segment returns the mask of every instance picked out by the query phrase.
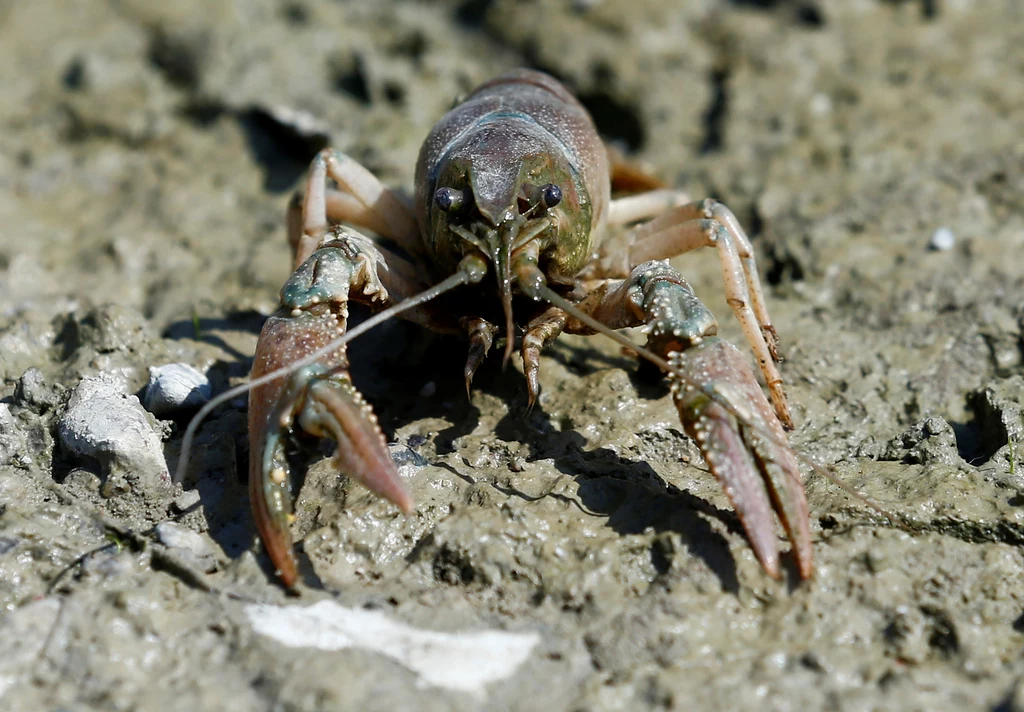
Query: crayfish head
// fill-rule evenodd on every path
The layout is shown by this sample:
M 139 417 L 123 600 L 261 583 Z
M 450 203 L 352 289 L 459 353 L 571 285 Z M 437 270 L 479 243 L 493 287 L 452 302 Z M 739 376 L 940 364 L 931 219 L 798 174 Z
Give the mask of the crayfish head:
M 575 197 L 576 191 L 567 166 L 560 165 L 547 153 L 518 154 L 515 161 L 494 160 L 508 155 L 492 146 L 488 161 L 474 160 L 473 156 L 460 153 L 444 160 L 438 171 L 428 212 L 430 227 L 427 243 L 443 266 L 471 253 L 479 253 L 492 265 L 497 281 L 497 292 L 504 314 L 507 336 L 505 358 L 507 364 L 514 343 L 515 331 L 512 308 L 514 290 L 535 297 L 534 284 L 518 284 L 517 257 L 528 252 L 535 261 L 559 241 L 559 226 L 567 222 L 561 212 L 567 192 Z M 540 273 L 533 269 L 534 278 Z

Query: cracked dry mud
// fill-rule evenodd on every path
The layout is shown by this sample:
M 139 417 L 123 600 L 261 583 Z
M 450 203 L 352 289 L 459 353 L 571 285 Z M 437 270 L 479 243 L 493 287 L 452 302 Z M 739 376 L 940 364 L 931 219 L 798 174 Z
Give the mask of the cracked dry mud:
M 616 709 L 1024 709 L 1024 259 L 1024 7 L 1014 0 L 693 2 L 455 0 L 438 3 L 215 0 L 155 4 L 141 0 L 0 2 L 0 636 L 0 707 L 13 710 Z M 244 401 L 224 406 L 203 426 L 183 491 L 173 489 L 138 455 L 97 461 L 62 446 L 60 426 L 82 378 L 100 376 L 130 408 L 153 367 L 181 361 L 208 373 L 215 392 L 244 379 L 260 326 L 288 272 L 283 210 L 312 153 L 328 141 L 366 163 L 387 182 L 409 188 L 419 142 L 455 96 L 497 72 L 522 64 L 557 73 L 586 101 L 606 136 L 673 184 L 726 201 L 751 230 L 786 359 L 782 369 L 797 421 L 794 447 L 897 517 L 890 523 L 813 472 L 807 475 L 817 572 L 807 583 L 773 582 L 760 570 L 723 495 L 682 433 L 664 385 L 639 377 L 635 363 L 603 339 L 562 339 L 542 360 L 543 399 L 529 415 L 521 372 L 486 364 L 467 403 L 460 378 L 465 348 L 392 324 L 356 344 L 357 376 L 378 411 L 419 507 L 408 519 L 313 460 L 298 502 L 303 595 L 291 599 L 273 582 L 247 510 Z M 526 663 L 478 695 L 426 684 L 406 666 L 367 650 L 288 648 L 256 632 L 240 601 L 215 591 L 269 603 L 304 605 L 328 598 L 436 632 L 491 629 L 540 635 Z M 723 299 L 714 254 L 676 260 L 736 343 L 744 343 Z M 162 440 L 168 463 L 177 462 L 183 421 L 145 421 Z M 956 237 L 952 250 L 928 250 L 932 235 L 944 226 Z

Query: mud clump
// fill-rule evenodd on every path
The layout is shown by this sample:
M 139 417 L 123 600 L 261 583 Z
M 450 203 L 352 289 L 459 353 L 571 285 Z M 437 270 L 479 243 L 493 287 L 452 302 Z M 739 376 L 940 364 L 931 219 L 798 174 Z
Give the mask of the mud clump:
M 898 460 L 908 464 L 925 464 L 934 463 L 953 465 L 961 463 L 956 436 L 953 427 L 943 419 L 933 417 L 916 423 L 891 441 L 884 451 L 883 458 L 889 460 Z

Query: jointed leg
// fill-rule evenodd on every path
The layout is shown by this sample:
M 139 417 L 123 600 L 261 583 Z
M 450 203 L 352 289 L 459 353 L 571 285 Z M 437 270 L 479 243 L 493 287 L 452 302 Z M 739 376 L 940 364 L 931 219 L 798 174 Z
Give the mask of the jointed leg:
M 626 279 L 596 280 L 585 285 L 588 290 L 587 296 L 577 304 L 580 309 L 612 329 L 646 326 L 648 331 L 648 348 L 664 358 L 672 351 L 682 351 L 717 333 L 718 325 L 713 315 L 694 294 L 690 286 L 679 272 L 664 262 L 653 261 L 635 267 Z M 590 334 L 594 333 L 589 327 L 576 319 L 568 318 L 564 326 L 565 333 Z
M 776 333 L 768 315 L 752 248 L 738 221 L 727 207 L 711 199 L 678 207 L 651 221 L 628 231 L 626 240 L 629 244 L 629 264 L 636 265 L 650 260 L 667 259 L 706 245 L 716 247 L 721 261 L 727 300 L 737 317 L 756 356 L 768 386 L 778 417 L 787 428 L 792 428 L 792 420 L 782 387 L 782 378 L 774 364 L 779 358 L 776 346 Z
M 607 219 L 608 225 L 613 228 L 624 226 L 658 217 L 675 208 L 691 201 L 685 192 L 673 189 L 658 189 L 613 200 L 609 205 Z M 618 231 L 607 237 L 600 251 L 596 276 L 610 278 L 625 278 L 633 265 L 629 261 L 629 254 L 633 241 L 633 237 L 630 231 Z
M 775 333 L 768 316 L 753 250 L 748 238 L 734 214 L 724 205 L 713 200 L 706 200 L 681 206 L 645 224 L 638 226 L 629 232 L 631 267 L 649 260 L 670 258 L 703 246 L 715 246 L 722 250 L 728 250 L 736 254 L 740 264 L 751 307 L 774 352 Z M 729 239 L 722 241 L 717 238 L 715 229 L 701 221 L 712 221 L 724 227 Z
M 270 556 L 287 586 L 295 584 L 297 573 L 291 550 L 292 501 L 287 452 L 294 431 L 330 437 L 338 442 L 336 460 L 340 469 L 409 512 L 413 504 L 388 454 L 386 443 L 369 406 L 349 380 L 346 347 L 340 346 L 319 361 L 252 389 L 249 401 L 250 467 L 250 496 L 258 529 Z M 281 291 L 281 310 L 266 321 L 258 343 L 251 375 L 254 380 L 289 365 L 331 343 L 346 331 L 349 300 L 387 307 L 393 298 L 378 275 L 389 274 L 381 253 L 371 240 L 347 228 L 337 227 L 323 235 L 318 248 L 295 271 Z
M 741 352 L 717 336 L 717 323 L 679 273 L 664 262 L 652 261 L 636 266 L 626 280 L 606 280 L 593 283 L 591 292 L 577 306 L 615 329 L 643 324 L 649 328 L 647 348 L 669 361 L 673 397 L 686 432 L 696 441 L 709 467 L 733 503 L 757 557 L 771 576 L 780 577 L 779 556 L 772 515 L 773 508 L 788 533 L 802 578 L 811 575 L 811 552 L 808 511 L 796 459 L 787 445 L 784 434 Z M 585 324 L 570 318 L 564 326 L 567 333 L 591 333 Z
M 538 378 L 540 353 L 546 346 L 553 342 L 563 330 L 567 321 L 567 315 L 562 310 L 551 306 L 540 315 L 529 322 L 522 338 L 521 351 L 528 390 L 528 400 L 529 408 L 533 407 L 540 392 L 540 388 Z
M 541 389 L 538 380 L 540 352 L 554 341 L 563 330 L 568 316 L 561 310 L 555 307 L 550 307 L 527 324 L 521 342 L 521 351 L 528 390 L 530 409 L 534 405 Z M 468 335 L 470 343 L 469 352 L 464 372 L 468 396 L 473 376 L 491 348 L 494 337 L 498 331 L 498 327 L 482 318 L 466 317 L 459 321 Z
M 330 243 L 350 251 L 352 259 L 359 259 L 361 264 L 372 263 L 372 269 L 366 275 L 366 295 L 373 297 L 381 304 L 387 296 L 396 301 L 421 291 L 427 285 L 423 278 L 424 270 L 414 263 L 355 231 L 334 225 L 341 221 L 365 227 L 399 244 L 415 261 L 418 247 L 419 231 L 412 211 L 398 195 L 384 186 L 365 168 L 341 152 L 325 148 L 311 162 L 304 194 L 293 197 L 288 214 L 289 241 L 293 250 L 293 268 L 297 269 L 318 250 Z M 336 182 L 340 190 L 327 188 L 328 177 Z M 410 316 L 417 321 L 422 321 L 415 313 Z
M 498 331 L 498 327 L 482 318 L 476 317 L 462 317 L 459 324 L 465 329 L 470 342 L 467 360 L 464 370 L 467 397 L 470 396 L 471 384 L 476 371 L 487 355 L 493 343 L 494 337 Z
M 685 192 L 673 189 L 660 189 L 621 198 L 612 201 L 609 207 L 608 219 L 610 226 L 624 226 L 643 220 L 649 220 L 664 214 L 667 210 L 684 205 L 691 200 Z
M 420 253 L 419 229 L 412 209 L 398 194 L 386 187 L 367 169 L 340 151 L 325 149 L 316 156 L 310 165 L 304 197 L 292 201 L 288 215 L 289 238 L 294 254 L 294 266 L 298 266 L 315 250 L 332 222 L 346 222 L 366 228 L 392 240 L 413 256 Z M 337 191 L 327 187 L 328 177 L 338 184 Z
M 288 294 L 301 284 L 303 299 L 317 299 L 325 303 L 332 300 L 343 306 L 350 300 L 365 304 L 374 309 L 385 308 L 423 290 L 427 285 L 421 281 L 422 276 L 409 261 L 354 230 L 343 226 L 334 226 L 320 238 L 312 254 L 298 265 L 282 291 L 282 299 L 288 300 Z M 429 325 L 428 308 L 421 307 L 404 314 L 404 318 Z M 330 295 L 322 288 L 308 286 L 315 282 L 331 285 L 333 291 Z

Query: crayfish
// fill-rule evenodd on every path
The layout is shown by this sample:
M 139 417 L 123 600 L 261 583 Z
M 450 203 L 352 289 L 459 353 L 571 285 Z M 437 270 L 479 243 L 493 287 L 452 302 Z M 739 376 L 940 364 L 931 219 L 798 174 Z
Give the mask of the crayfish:
M 610 335 L 665 371 L 685 430 L 694 440 L 737 511 L 756 556 L 769 576 L 780 577 L 779 549 L 774 528 L 773 509 L 788 534 L 800 576 L 809 578 L 812 568 L 808 510 L 797 462 L 783 431 L 793 425 L 776 362 L 779 358 L 751 244 L 731 210 L 713 200 L 689 202 L 681 191 L 661 188 L 611 200 L 617 170 L 584 107 L 557 80 L 536 71 L 516 70 L 480 85 L 438 122 L 424 141 L 416 168 L 414 205 L 381 183 L 371 172 L 340 151 L 325 149 L 313 159 L 304 192 L 292 202 L 288 220 L 294 272 L 281 291 L 281 308 L 263 326 L 251 371 L 249 417 L 251 503 L 261 540 L 286 587 L 298 580 L 289 525 L 294 520 L 287 446 L 298 432 L 337 441 L 336 468 L 409 513 L 415 506 L 392 460 L 373 411 L 350 380 L 346 348 L 356 333 L 396 314 L 435 331 L 462 334 L 469 342 L 464 374 L 467 388 L 498 335 L 504 333 L 506 363 L 518 340 L 531 406 L 539 394 L 540 352 L 561 333 Z M 769 404 L 743 354 L 718 336 L 714 317 L 667 259 L 704 246 L 715 247 L 721 262 L 727 298 L 756 357 L 773 403 Z M 350 299 L 380 313 L 358 327 L 347 329 Z M 649 338 L 642 348 L 614 330 L 644 326 Z M 348 226 L 365 228 L 382 239 L 369 238 Z

